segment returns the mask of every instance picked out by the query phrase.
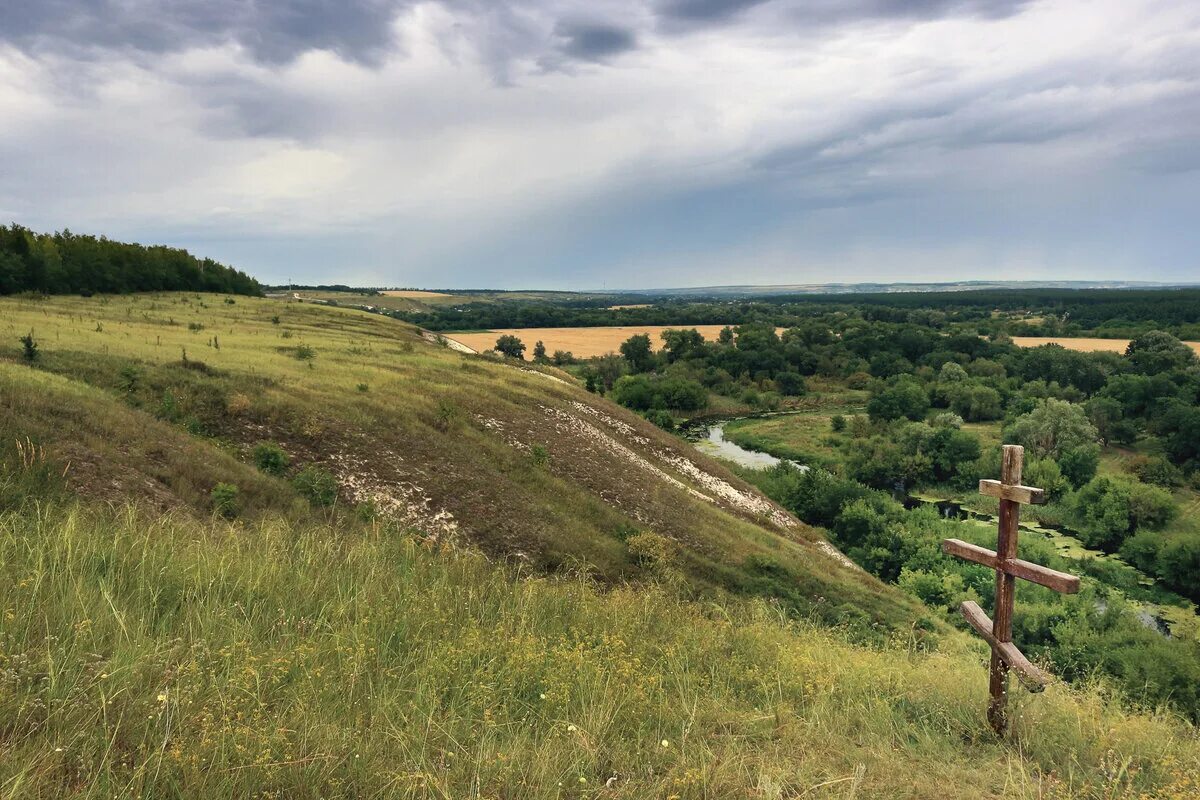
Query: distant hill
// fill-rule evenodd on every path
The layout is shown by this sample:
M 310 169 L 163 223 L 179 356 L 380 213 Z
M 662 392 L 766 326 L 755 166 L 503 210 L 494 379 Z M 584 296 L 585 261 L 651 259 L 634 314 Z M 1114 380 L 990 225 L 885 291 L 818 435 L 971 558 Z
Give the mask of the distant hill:
M 625 290 L 621 293 L 659 297 L 700 298 L 737 298 L 799 294 L 867 294 L 913 292 L 956 292 L 980 290 L 1009 289 L 1162 289 L 1200 285 L 1183 283 L 1173 284 L 1133 281 L 1047 281 L 970 281 L 948 282 L 843 283 L 762 285 L 743 285 Z

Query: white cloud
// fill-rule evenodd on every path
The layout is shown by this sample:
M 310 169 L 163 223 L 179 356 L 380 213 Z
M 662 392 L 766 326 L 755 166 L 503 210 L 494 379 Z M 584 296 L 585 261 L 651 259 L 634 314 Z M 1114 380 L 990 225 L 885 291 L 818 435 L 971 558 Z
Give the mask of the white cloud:
M 702 263 L 705 282 L 758 265 L 755 279 L 789 282 L 812 270 L 878 279 L 867 265 L 888 257 L 909 272 L 970 277 L 983 269 L 1134 270 L 1142 277 L 1178 275 L 1197 234 L 1155 227 L 1139 209 L 1166 201 L 1197 181 L 1200 87 L 1188 66 L 1200 58 L 1200 13 L 1187 3 L 1045 0 L 984 15 L 974 6 L 930 3 L 920 15 L 866 3 L 854 16 L 827 14 L 809 25 L 785 2 L 683 23 L 643 4 L 426 3 L 397 7 L 385 36 L 348 27 L 343 42 L 323 33 L 309 50 L 294 30 L 267 55 L 232 30 L 154 38 L 154 50 L 138 50 L 113 31 L 86 52 L 31 33 L 0 48 L 0 211 L 39 228 L 65 227 L 189 243 L 271 279 L 329 273 L 387 283 L 495 284 L 497 260 L 526 283 L 596 285 L 601 271 L 609 284 L 694 283 Z M 1078 237 L 1099 235 L 1080 215 L 1089 212 L 1136 219 L 1137 233 L 1118 249 Z M 961 217 L 964 206 L 1014 221 L 1010 235 Z M 1056 231 L 1012 211 L 1024 203 L 1063 218 Z M 920 207 L 906 233 L 883 214 Z M 1114 197 L 1098 212 L 1087 195 L 1097 184 Z M 286 243 L 315 242 L 311 264 Z M 329 263 L 347 241 L 347 264 Z M 345 49 L 361 39 L 370 58 Z

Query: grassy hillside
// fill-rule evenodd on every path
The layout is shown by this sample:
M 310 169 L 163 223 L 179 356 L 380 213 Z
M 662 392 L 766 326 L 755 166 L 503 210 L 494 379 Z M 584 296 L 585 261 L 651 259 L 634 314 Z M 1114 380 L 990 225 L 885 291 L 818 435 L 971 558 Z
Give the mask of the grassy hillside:
M 1192 797 L 1200 790 L 1200 746 L 1194 729 L 1173 716 L 1124 713 L 1102 688 L 1054 686 L 1035 698 L 1017 690 L 1014 736 L 1000 743 L 985 732 L 985 648 L 934 619 L 920 603 L 846 565 L 822 538 L 691 447 L 572 384 L 565 376 L 455 353 L 394 320 L 353 311 L 270 300 L 176 295 L 0 301 L 0 798 L 117 797 L 480 797 L 1022 797 L 1037 798 Z M 30 367 L 17 340 L 31 330 L 38 350 Z M 263 442 L 279 446 L 288 463 L 261 459 Z
M 1097 692 L 1054 687 L 1036 698 L 1015 691 L 1017 728 L 1005 745 L 988 736 L 982 708 L 986 682 L 982 649 L 957 638 L 938 653 L 850 646 L 838 632 L 788 622 L 778 608 L 761 601 L 697 604 L 652 586 L 599 593 L 585 581 L 538 579 L 500 568 L 466 549 L 432 552 L 427 542 L 386 525 L 200 521 L 189 515 L 129 511 L 93 512 L 54 504 L 0 516 L 0 798 L 119 797 L 425 798 L 868 797 L 1042 798 L 1195 797 L 1200 750 L 1192 732 L 1171 718 L 1123 715 Z
M 67 488 L 93 499 L 140 498 L 164 509 L 182 506 L 208 516 L 217 483 L 237 486 L 236 512 L 247 517 L 270 511 L 301 519 L 308 511 L 291 478 L 303 470 L 328 473 L 337 484 L 338 511 L 383 515 L 432 537 L 463 538 L 494 557 L 517 560 L 540 570 L 586 568 L 609 581 L 642 575 L 646 556 L 626 541 L 648 531 L 667 540 L 683 573 L 699 588 L 782 598 L 802 614 L 853 626 L 866 637 L 882 630 L 935 629 L 920 605 L 839 561 L 820 534 L 799 523 L 719 465 L 636 416 L 586 392 L 566 376 L 467 356 L 427 341 L 405 323 L 358 311 L 276 300 L 185 294 L 110 297 L 0 300 L 0 442 L 30 438 L 64 469 Z M 270 477 L 251 466 L 253 447 L 264 442 L 280 445 L 291 461 L 284 476 Z M 34 368 L 23 365 L 20 337 L 31 331 L 39 348 Z

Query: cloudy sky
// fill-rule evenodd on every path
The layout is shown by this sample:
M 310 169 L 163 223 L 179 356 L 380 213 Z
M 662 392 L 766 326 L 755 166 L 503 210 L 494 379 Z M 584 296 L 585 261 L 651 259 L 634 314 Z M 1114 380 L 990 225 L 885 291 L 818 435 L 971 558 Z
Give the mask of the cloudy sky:
M 1184 0 L 438 0 L 0 0 L 0 221 L 175 244 L 241 267 L 263 280 L 438 287 L 636 288 L 695 285 L 883 280 L 1099 278 L 1200 281 L 1200 3 Z

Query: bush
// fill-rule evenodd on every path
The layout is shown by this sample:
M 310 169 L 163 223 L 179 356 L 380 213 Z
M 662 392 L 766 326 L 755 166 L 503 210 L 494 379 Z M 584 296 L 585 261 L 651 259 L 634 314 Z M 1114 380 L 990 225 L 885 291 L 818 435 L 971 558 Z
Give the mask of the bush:
M 210 496 L 214 513 L 227 518 L 234 518 L 238 512 L 239 489 L 235 485 L 221 482 L 216 484 L 212 490 Z
M 708 391 L 699 383 L 690 379 L 643 374 L 624 376 L 618 379 L 612 389 L 611 397 L 618 403 L 634 410 L 645 411 L 652 409 L 673 409 L 687 411 L 703 409 L 708 403 Z
M 1183 472 L 1161 456 L 1152 458 L 1140 456 L 1131 460 L 1128 465 L 1128 470 L 1143 482 L 1166 488 L 1175 488 L 1181 486 L 1183 482 Z
M 439 400 L 435 418 L 434 426 L 439 430 L 447 432 L 456 426 L 462 415 L 461 410 L 453 401 L 445 399 Z
M 308 465 L 299 471 L 292 479 L 293 485 L 297 491 L 314 505 L 326 507 L 333 505 L 337 498 L 338 485 L 334 476 L 329 472 L 315 465 Z
M 310 345 L 301 344 L 295 348 L 294 355 L 298 360 L 307 361 L 314 359 L 316 354 L 314 349 Z
M 541 444 L 534 444 L 530 451 L 531 461 L 534 467 L 541 469 L 549 466 L 550 457 L 549 452 L 545 445 Z
M 290 459 L 286 452 L 278 445 L 270 442 L 262 442 L 255 446 L 252 452 L 253 460 L 258 469 L 268 474 L 278 476 L 284 475 L 290 463 Z
M 671 565 L 674 552 L 673 543 L 665 537 L 653 532 L 647 531 L 630 536 L 626 541 L 626 545 L 633 561 L 644 568 L 654 571 L 661 570 Z
M 38 350 L 38 346 L 33 336 L 32 331 L 18 339 L 22 345 L 22 359 L 31 366 L 37 359 L 39 355 Z
M 846 421 L 844 416 L 840 414 L 832 416 L 830 420 L 831 426 L 831 430 L 836 433 L 839 433 L 844 431 L 846 427 Z
M 802 376 L 797 372 L 789 372 L 778 373 L 775 377 L 775 382 L 780 394 L 789 397 L 795 397 L 804 395 L 807 390 L 806 384 Z
M 662 429 L 668 431 L 674 431 L 676 428 L 676 424 L 672 415 L 664 409 L 653 409 L 644 413 L 644 417 L 653 424 Z

